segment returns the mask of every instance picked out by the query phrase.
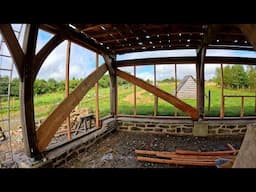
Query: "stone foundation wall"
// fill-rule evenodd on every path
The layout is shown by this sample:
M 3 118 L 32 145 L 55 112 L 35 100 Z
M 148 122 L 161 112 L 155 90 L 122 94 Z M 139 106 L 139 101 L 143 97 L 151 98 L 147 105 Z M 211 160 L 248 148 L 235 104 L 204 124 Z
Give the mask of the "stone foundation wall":
M 193 131 L 194 123 L 192 120 L 185 120 L 153 119 L 127 118 L 129 117 L 119 117 L 118 120 L 118 130 L 123 131 L 149 132 L 150 133 L 167 133 L 173 135 L 193 135 Z M 209 123 L 208 124 L 208 135 L 230 135 L 245 134 L 247 128 L 251 125 L 256 126 L 256 120 L 209 120 L 205 122 Z
M 70 161 L 84 154 L 88 148 L 92 146 L 93 144 L 109 134 L 110 133 L 115 130 L 117 126 L 116 121 L 112 120 L 114 119 L 109 119 L 109 120 L 101 129 L 97 130 L 90 134 L 82 137 L 57 148 L 54 149 L 48 152 L 45 152 L 45 157 L 41 159 L 43 160 L 37 161 L 35 161 L 32 159 L 23 154 L 16 155 L 16 161 L 18 165 L 19 168 L 57 168 L 64 165 Z

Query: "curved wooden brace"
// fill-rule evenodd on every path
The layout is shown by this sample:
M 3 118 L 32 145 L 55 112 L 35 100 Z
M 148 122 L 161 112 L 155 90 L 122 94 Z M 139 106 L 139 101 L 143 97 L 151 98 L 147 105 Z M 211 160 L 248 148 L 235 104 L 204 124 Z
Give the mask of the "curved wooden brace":
M 38 150 L 41 152 L 45 149 L 58 129 L 66 118 L 77 104 L 82 100 L 84 96 L 105 73 L 107 71 L 107 67 L 105 63 L 98 68 L 98 69 L 93 72 L 86 78 L 71 92 L 69 96 L 64 99 L 58 106 L 47 118 L 41 125 L 38 129 L 37 132 L 38 146 Z
M 43 63 L 50 53 L 64 40 L 61 36 L 62 35 L 56 35 L 51 39 L 49 41 L 46 45 L 42 48 L 41 49 L 34 58 L 33 62 L 34 64 L 33 76 L 33 80 L 35 80 L 38 73 Z

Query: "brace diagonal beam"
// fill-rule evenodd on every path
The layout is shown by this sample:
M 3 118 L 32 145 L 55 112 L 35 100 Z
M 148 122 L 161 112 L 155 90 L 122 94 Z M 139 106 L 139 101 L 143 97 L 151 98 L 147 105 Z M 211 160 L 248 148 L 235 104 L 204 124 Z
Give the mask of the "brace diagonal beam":
M 118 76 L 142 88 L 166 101 L 172 104 L 177 108 L 189 115 L 193 120 L 197 120 L 198 118 L 198 111 L 194 108 L 181 100 L 170 94 L 158 88 L 151 85 L 150 84 L 127 73 L 117 69 L 116 72 L 117 76 Z
M 37 133 L 38 143 L 38 148 L 41 153 L 47 146 L 58 129 L 66 118 L 78 103 L 82 100 L 84 96 L 104 74 L 107 70 L 106 64 L 102 64 L 98 69 L 93 72 L 77 86 L 73 92 L 61 102 L 58 106 L 47 118 L 41 125 L 38 129 Z
M 14 61 L 20 78 L 22 78 L 23 72 L 23 67 L 24 53 L 18 41 L 12 28 L 10 24 L 0 24 L 0 28 L 2 35 L 6 42 L 7 46 Z
M 36 76 L 40 69 L 43 63 L 47 57 L 52 51 L 53 50 L 64 40 L 61 36 L 62 35 L 56 35 L 51 39 L 50 39 L 46 45 L 42 48 L 41 49 L 37 54 L 34 59 L 34 62 L 33 62 L 35 66 L 34 65 L 33 77 L 35 81 Z

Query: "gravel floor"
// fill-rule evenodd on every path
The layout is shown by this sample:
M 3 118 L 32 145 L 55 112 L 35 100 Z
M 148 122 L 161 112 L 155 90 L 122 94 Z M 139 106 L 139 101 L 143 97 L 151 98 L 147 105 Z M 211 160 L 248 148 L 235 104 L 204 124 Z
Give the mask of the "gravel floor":
M 165 151 L 175 151 L 176 149 L 180 149 L 202 151 L 209 151 L 228 150 L 227 143 L 231 144 L 237 149 L 241 148 L 240 147 L 244 136 L 216 136 L 202 137 L 180 136 L 173 136 L 166 134 L 157 134 L 143 133 L 129 132 L 115 131 L 91 147 L 84 155 L 77 158 L 73 160 L 69 163 L 62 167 L 67 168 L 134 168 L 175 168 L 190 167 L 188 166 L 182 166 L 163 164 L 145 162 L 137 161 L 134 151 L 136 149 L 152 150 Z

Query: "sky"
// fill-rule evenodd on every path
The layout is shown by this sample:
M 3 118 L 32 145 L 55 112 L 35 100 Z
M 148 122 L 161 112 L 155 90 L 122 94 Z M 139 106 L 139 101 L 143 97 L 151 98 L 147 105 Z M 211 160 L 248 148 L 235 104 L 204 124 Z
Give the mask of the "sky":
M 83 48 L 73 43 L 71 45 L 70 70 L 70 79 L 74 78 L 78 79 L 83 78 L 90 74 L 90 73 L 96 69 L 96 54 L 89 50 Z M 57 48 L 55 48 L 52 52 L 46 59 L 40 70 L 38 74 L 37 79 L 46 79 L 53 78 L 57 80 L 65 80 L 65 74 L 66 52 L 67 41 L 63 41 Z M 140 58 L 165 57 L 169 57 L 176 56 L 174 57 L 185 56 L 196 56 L 196 50 L 175 50 L 173 51 L 157 51 L 151 52 L 147 51 L 120 55 L 117 55 L 117 60 L 123 60 Z M 256 58 L 256 52 L 252 51 L 222 50 L 207 50 L 206 56 L 227 56 L 250 57 Z M 156 65 L 156 71 L 157 75 L 156 76 L 157 80 L 160 80 L 168 78 L 174 77 L 174 64 L 168 65 Z M 178 79 L 182 79 L 186 75 L 193 75 L 195 78 L 195 64 L 178 64 L 177 69 Z M 145 80 L 149 79 L 153 81 L 153 66 L 136 66 L 136 76 Z M 39 30 L 36 51 L 37 53 L 53 36 L 53 35 L 42 30 Z M 220 67 L 220 64 L 205 64 L 205 80 L 211 79 L 215 75 L 215 71 L 216 67 Z M 120 69 L 126 71 L 133 74 L 133 67 L 124 67 Z M 104 61 L 100 55 L 99 60 L 99 65 L 101 65 Z M 20 25 L 14 24 L 12 28 L 18 29 Z M 17 73 L 15 69 L 12 77 L 17 77 Z M 0 68 L 4 62 L 0 60 Z M 21 42 L 24 40 L 21 37 L 19 40 Z M 24 33 L 24 29 L 21 34 L 22 37 Z M 0 35 L 0 39 L 2 38 Z

